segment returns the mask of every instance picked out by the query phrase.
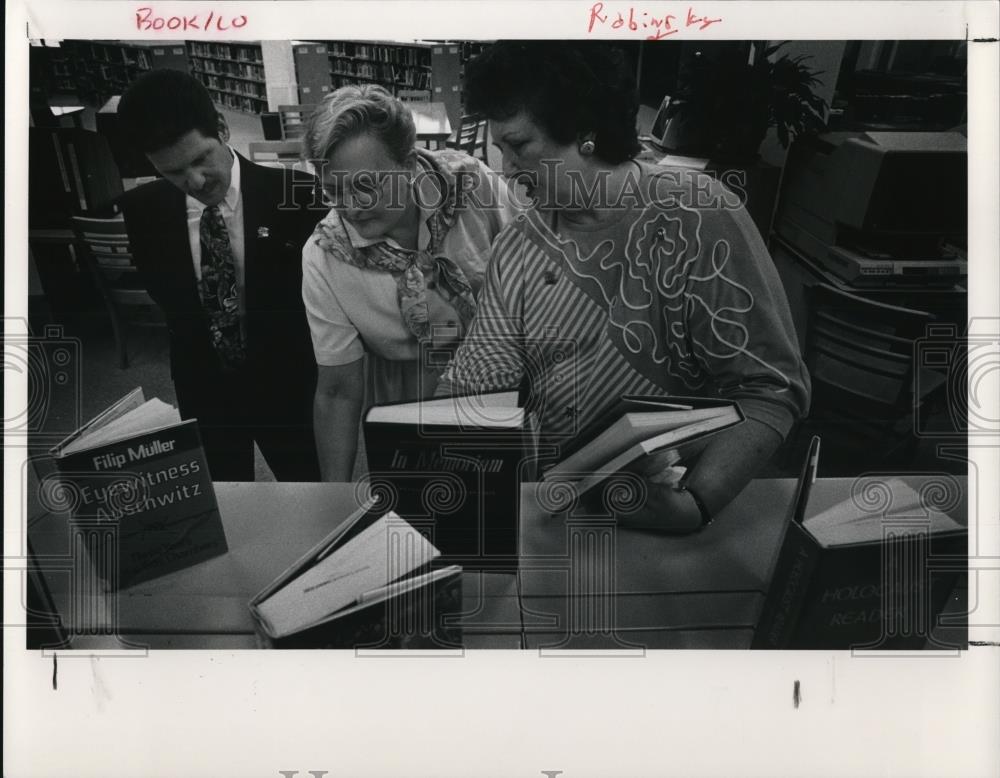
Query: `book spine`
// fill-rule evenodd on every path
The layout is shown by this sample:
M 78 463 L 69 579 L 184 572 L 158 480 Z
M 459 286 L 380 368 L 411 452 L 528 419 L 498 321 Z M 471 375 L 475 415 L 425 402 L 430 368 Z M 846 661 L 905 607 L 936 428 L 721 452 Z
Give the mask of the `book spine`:
M 460 648 L 462 632 L 459 621 L 463 609 L 462 594 L 462 574 L 458 572 L 418 589 L 405 591 L 389 599 L 377 602 L 283 638 L 267 639 L 269 647 L 289 649 L 414 649 L 423 650 Z
M 813 575 L 819 561 L 820 547 L 802 526 L 791 521 L 786 528 L 773 574 L 750 648 L 779 649 L 787 646 L 793 635 L 804 603 L 812 583 Z

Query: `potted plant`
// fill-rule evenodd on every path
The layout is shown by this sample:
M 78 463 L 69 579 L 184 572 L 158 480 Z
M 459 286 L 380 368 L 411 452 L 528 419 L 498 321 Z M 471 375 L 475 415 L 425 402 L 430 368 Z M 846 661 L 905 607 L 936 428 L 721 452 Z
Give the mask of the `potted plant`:
M 671 119 L 665 141 L 676 152 L 720 160 L 754 160 L 770 127 L 775 127 L 779 141 L 785 149 L 796 136 L 819 133 L 825 129 L 826 102 L 814 92 L 820 73 L 807 65 L 810 56 L 775 56 L 785 43 L 780 43 L 761 50 L 751 63 L 744 47 L 725 44 L 715 49 L 702 45 L 680 64 L 677 96 L 670 101 Z

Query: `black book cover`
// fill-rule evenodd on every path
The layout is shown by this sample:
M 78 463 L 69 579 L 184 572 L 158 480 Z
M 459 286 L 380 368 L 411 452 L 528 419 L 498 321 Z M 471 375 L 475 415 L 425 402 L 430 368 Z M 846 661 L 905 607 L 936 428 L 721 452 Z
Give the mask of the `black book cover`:
M 787 526 L 751 648 L 781 649 L 848 649 L 897 650 L 967 647 L 928 644 L 929 636 L 959 577 L 966 573 L 967 531 L 931 533 L 912 528 L 895 536 L 890 531 L 884 540 L 824 548 L 802 523 L 791 521 Z
M 382 498 L 386 510 L 395 510 L 440 550 L 444 561 L 480 569 L 516 565 L 521 482 L 534 480 L 535 464 L 534 432 L 530 414 L 525 414 L 525 422 L 517 427 L 496 428 L 478 427 L 466 422 L 458 426 L 434 423 L 374 422 L 366 417 L 364 431 L 372 493 Z

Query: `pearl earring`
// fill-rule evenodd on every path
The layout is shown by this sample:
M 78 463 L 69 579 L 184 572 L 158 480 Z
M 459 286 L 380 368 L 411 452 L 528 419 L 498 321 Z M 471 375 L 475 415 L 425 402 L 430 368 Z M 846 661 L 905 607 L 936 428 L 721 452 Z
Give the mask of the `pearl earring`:
M 580 144 L 579 149 L 580 154 L 586 156 L 593 154 L 596 148 L 595 144 L 593 140 L 587 140 Z

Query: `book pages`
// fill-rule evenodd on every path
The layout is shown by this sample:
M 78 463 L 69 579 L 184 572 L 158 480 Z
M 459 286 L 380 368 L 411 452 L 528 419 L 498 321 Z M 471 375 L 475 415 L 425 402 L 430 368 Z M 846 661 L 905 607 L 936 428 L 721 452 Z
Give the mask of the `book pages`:
M 386 423 L 401 423 L 479 428 L 519 428 L 523 423 L 525 410 L 517 406 L 517 392 L 504 392 L 481 395 L 451 397 L 412 403 L 378 406 L 371 408 L 366 417 L 367 422 Z
M 89 434 L 85 434 L 64 448 L 61 453 L 66 455 L 127 438 L 133 435 L 152 431 L 173 424 L 179 424 L 181 420 L 179 412 L 175 407 L 154 397 L 140 406 L 117 418 Z
M 433 560 L 440 553 L 420 533 L 391 511 L 346 544 L 331 553 L 258 605 L 258 611 L 271 627 L 274 637 L 281 637 L 303 629 L 346 607 L 363 602 L 373 592 Z
M 925 531 L 932 533 L 961 530 L 965 528 L 942 512 L 926 505 L 915 490 L 900 479 L 891 479 L 885 485 L 891 492 L 890 513 L 865 511 L 850 498 L 802 522 L 805 527 L 822 546 L 827 547 L 858 543 L 868 543 L 883 540 L 886 519 L 898 522 L 912 520 L 913 532 Z
M 697 422 L 731 416 L 731 410 L 725 406 L 701 409 L 627 413 L 574 454 L 555 465 L 548 471 L 549 476 L 561 473 L 579 473 L 591 471 L 632 446 L 662 433 L 686 427 Z

